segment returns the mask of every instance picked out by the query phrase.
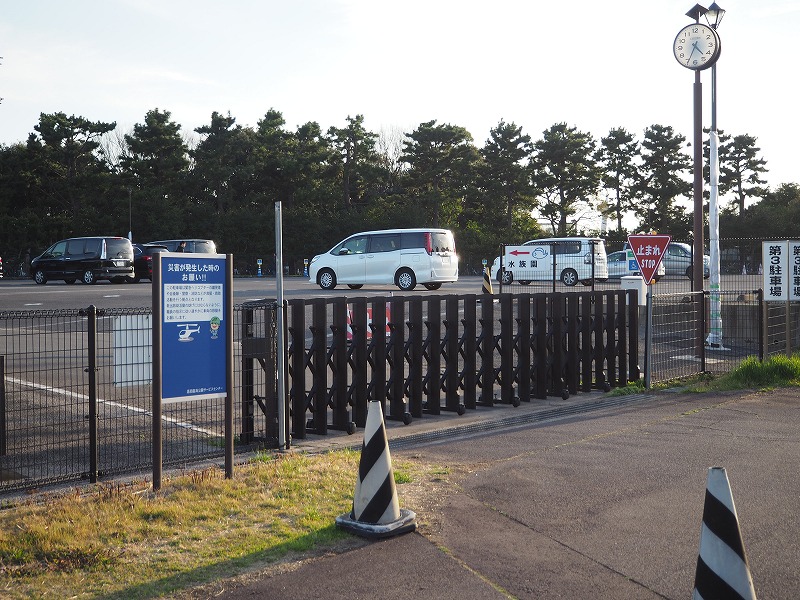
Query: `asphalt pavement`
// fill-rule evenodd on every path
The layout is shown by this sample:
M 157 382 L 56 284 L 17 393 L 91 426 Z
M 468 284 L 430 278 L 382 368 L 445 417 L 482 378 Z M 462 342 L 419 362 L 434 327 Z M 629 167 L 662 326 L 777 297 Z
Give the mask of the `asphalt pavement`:
M 505 599 L 595 598 L 614 599 L 689 598 L 692 593 L 698 553 L 708 467 L 725 466 L 758 598 L 797 598 L 800 590 L 800 480 L 796 473 L 800 455 L 800 394 L 790 388 L 762 393 L 689 394 L 672 392 L 613 398 L 597 393 L 492 408 L 421 419 L 412 428 L 387 420 L 386 427 L 393 459 L 412 458 L 444 467 L 447 485 L 432 483 L 428 496 L 406 495 L 399 485 L 400 507 L 417 512 L 418 531 L 371 543 L 357 538 L 344 550 L 198 588 L 185 598 L 360 599 Z M 295 449 L 314 452 L 345 446 L 360 446 L 361 434 L 295 441 Z

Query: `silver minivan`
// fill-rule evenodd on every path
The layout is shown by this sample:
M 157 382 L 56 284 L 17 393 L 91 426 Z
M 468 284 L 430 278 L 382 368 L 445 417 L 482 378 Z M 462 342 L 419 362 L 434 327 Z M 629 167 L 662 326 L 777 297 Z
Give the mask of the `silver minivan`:
M 356 233 L 341 241 L 327 252 L 312 258 L 309 267 L 309 280 L 326 290 L 334 289 L 337 284 L 344 284 L 353 289 L 359 289 L 365 284 L 393 284 L 405 291 L 413 290 L 418 283 L 430 290 L 439 289 L 443 283 L 449 283 L 458 281 L 458 257 L 456 253 L 453 233 L 445 229 L 417 228 L 381 230 Z

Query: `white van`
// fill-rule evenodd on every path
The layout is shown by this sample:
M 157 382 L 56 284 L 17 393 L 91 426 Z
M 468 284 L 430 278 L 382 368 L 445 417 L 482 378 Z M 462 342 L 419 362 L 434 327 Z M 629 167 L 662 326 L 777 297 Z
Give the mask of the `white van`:
M 580 282 L 585 285 L 590 285 L 593 277 L 597 281 L 606 281 L 608 277 L 607 259 L 604 241 L 600 238 L 576 237 L 568 238 L 548 238 L 528 241 L 519 246 L 505 246 L 504 256 L 495 259 L 491 269 L 491 277 L 505 285 L 517 280 L 521 285 L 526 285 L 532 281 L 548 281 L 559 280 L 570 287 Z
M 394 284 L 404 291 L 414 290 L 418 282 L 430 290 L 440 289 L 442 283 L 456 282 L 458 278 L 458 262 L 453 234 L 450 230 L 418 228 L 414 229 L 397 229 L 363 232 L 352 235 L 339 243 L 326 253 L 312 257 L 309 268 L 309 280 L 326 290 L 334 289 L 337 284 L 345 284 L 352 289 L 359 289 L 365 284 Z

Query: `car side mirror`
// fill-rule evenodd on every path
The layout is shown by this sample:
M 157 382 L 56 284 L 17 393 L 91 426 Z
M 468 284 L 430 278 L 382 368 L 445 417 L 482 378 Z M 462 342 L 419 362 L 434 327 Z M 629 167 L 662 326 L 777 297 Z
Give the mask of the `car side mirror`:
M 349 249 L 345 248 L 341 248 L 339 252 L 339 255 L 346 255 L 350 253 Z

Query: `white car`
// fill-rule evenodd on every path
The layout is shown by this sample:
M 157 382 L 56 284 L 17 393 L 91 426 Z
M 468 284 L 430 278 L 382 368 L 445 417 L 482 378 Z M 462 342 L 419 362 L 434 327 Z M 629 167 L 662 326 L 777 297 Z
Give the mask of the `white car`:
M 343 240 L 327 252 L 312 258 L 309 267 L 309 280 L 326 290 L 334 289 L 337 284 L 345 284 L 352 289 L 359 289 L 365 284 L 394 284 L 404 291 L 413 290 L 418 283 L 430 290 L 439 289 L 443 283 L 449 283 L 458 281 L 458 259 L 452 232 L 445 229 L 429 229 L 419 228 L 371 231 L 354 234 Z
M 668 246 L 662 260 L 668 275 L 684 275 L 690 279 L 692 278 L 692 259 L 693 249 L 690 244 L 678 242 L 671 242 Z M 703 255 L 703 262 L 704 278 L 710 278 L 710 255 Z

